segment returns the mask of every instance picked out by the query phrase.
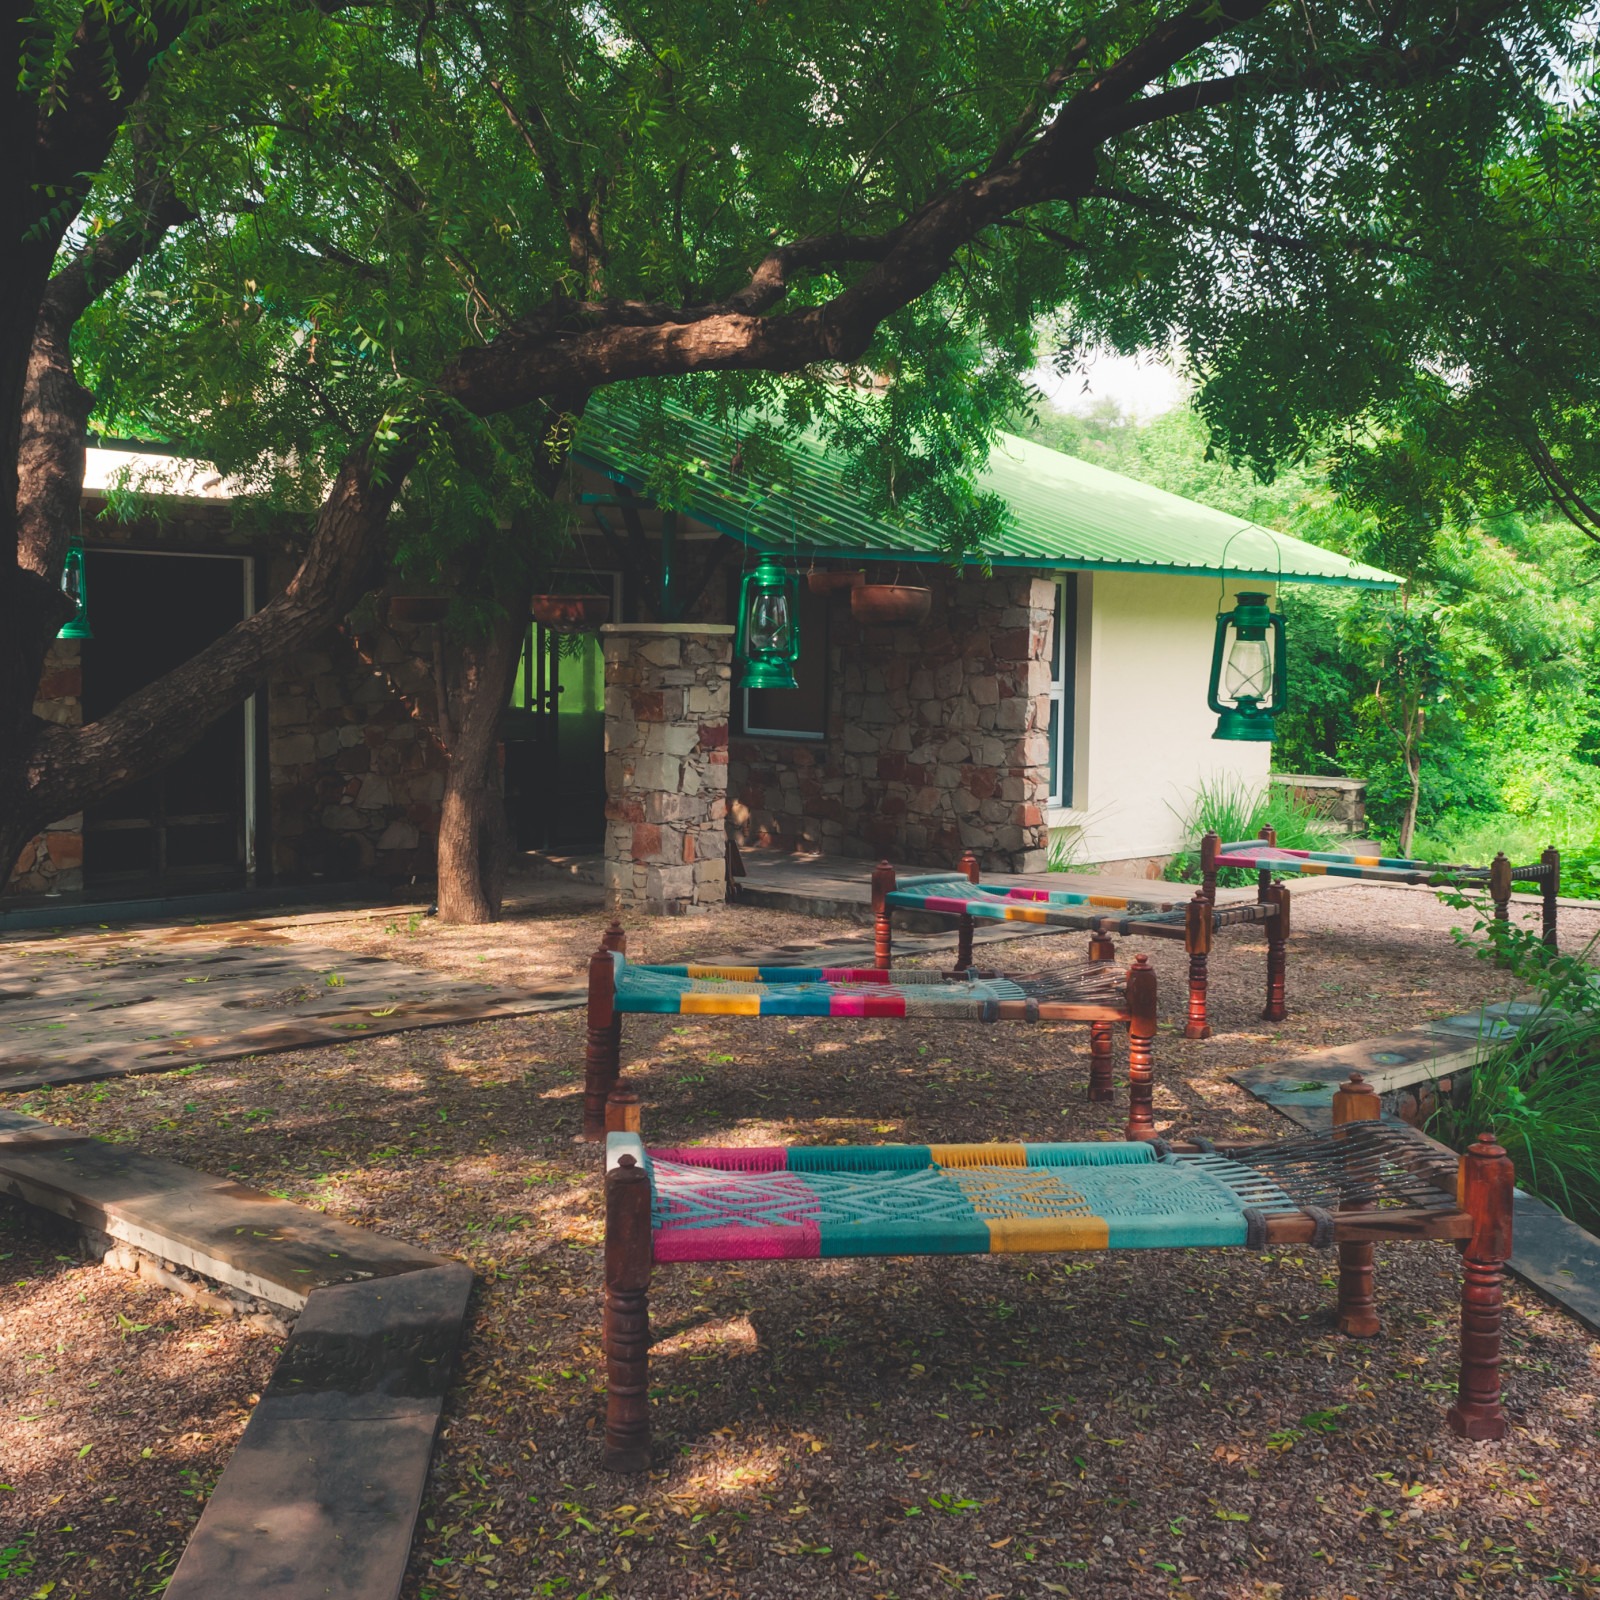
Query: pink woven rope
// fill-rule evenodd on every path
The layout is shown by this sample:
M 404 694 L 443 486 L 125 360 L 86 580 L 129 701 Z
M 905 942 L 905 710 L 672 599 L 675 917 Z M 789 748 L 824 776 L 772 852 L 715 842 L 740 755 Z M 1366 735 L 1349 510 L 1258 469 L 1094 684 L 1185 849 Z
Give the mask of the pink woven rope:
M 1051 891 L 1038 889 L 1013 887 L 1007 893 L 1006 898 L 1014 900 L 1039 901 L 1049 901 Z
M 923 902 L 923 910 L 951 913 L 965 913 L 968 902 L 964 899 L 957 899 L 945 896 L 927 896 Z
M 656 1231 L 653 1236 L 654 1259 L 658 1262 L 782 1259 L 817 1259 L 820 1254 L 820 1230 L 815 1222 L 789 1226 L 730 1226 L 674 1229 L 669 1227 Z
M 653 1149 L 649 1151 L 650 1159 L 724 1171 L 749 1172 L 773 1172 L 786 1170 L 787 1147 L 691 1147 Z

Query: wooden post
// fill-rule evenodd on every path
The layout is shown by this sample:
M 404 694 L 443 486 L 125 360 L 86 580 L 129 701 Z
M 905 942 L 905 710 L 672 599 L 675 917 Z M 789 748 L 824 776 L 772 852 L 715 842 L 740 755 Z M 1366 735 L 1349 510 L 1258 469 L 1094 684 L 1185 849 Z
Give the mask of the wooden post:
M 649 1292 L 652 1258 L 650 1181 L 632 1154 L 624 1153 L 606 1176 L 605 1295 L 603 1318 L 603 1339 L 607 1368 L 607 1406 L 602 1469 L 622 1473 L 645 1472 L 651 1465 L 650 1429 L 648 1408 Z
M 1130 1012 L 1129 1031 L 1129 1118 L 1124 1130 L 1125 1139 L 1153 1139 L 1156 1135 L 1153 1117 L 1153 1043 L 1157 1029 L 1157 1004 L 1156 975 L 1145 955 L 1138 955 L 1127 974 L 1126 993 Z
M 1115 943 L 1109 932 L 1102 930 L 1094 930 L 1090 935 L 1087 957 L 1090 962 L 1112 962 L 1115 958 Z
M 1272 886 L 1272 871 L 1269 869 L 1258 872 L 1258 901 L 1266 899 L 1266 891 Z M 1277 840 L 1275 829 L 1269 825 L 1262 825 L 1257 837 L 1270 846 L 1276 846 Z
M 1286 1015 L 1286 967 L 1287 941 L 1290 931 L 1290 893 L 1286 885 L 1279 883 L 1268 887 L 1263 896 L 1265 902 L 1277 905 L 1277 915 L 1267 919 L 1265 926 L 1267 941 L 1267 998 L 1262 1020 L 1283 1021 Z
M 1211 1037 L 1207 1009 L 1207 985 L 1208 959 L 1214 936 L 1213 906 L 1202 889 L 1197 891 L 1186 907 L 1185 934 L 1185 949 L 1189 957 L 1188 1009 L 1184 1037 L 1190 1040 L 1201 1040 Z
M 1113 1061 L 1113 1046 L 1114 1024 L 1107 1022 L 1090 1022 L 1089 1027 L 1090 1051 L 1090 1073 L 1086 1098 L 1091 1102 L 1109 1102 L 1115 1099 Z
M 964 972 L 973 966 L 973 943 L 975 928 L 974 918 L 970 914 L 962 913 L 958 919 L 958 944 L 955 965 L 955 971 Z M 959 870 L 964 873 L 970 883 L 977 884 L 980 880 L 980 870 L 976 855 L 968 849 L 961 858 Z
M 1337 1246 L 1340 1262 L 1336 1316 L 1338 1331 L 1352 1337 L 1371 1337 L 1379 1333 L 1381 1325 L 1375 1309 L 1373 1273 L 1374 1245 L 1371 1241 L 1346 1241 Z M 1335 1131 L 1344 1124 L 1381 1118 L 1380 1096 L 1356 1073 L 1334 1093 L 1332 1119 Z M 1340 1212 L 1373 1210 L 1376 1200 L 1341 1199 Z
M 880 860 L 871 875 L 871 903 L 874 916 L 874 964 L 877 969 L 888 969 L 892 963 L 892 941 L 890 923 L 890 912 L 885 903 L 885 896 L 894 890 L 896 882 L 894 869 L 887 860 Z
M 1512 891 L 1511 864 L 1503 852 L 1498 852 L 1489 869 L 1489 889 L 1493 905 L 1493 921 L 1507 925 L 1509 921 L 1509 904 Z M 1496 965 L 1504 966 L 1504 959 L 1497 958 Z
M 605 1120 L 606 1132 L 642 1132 L 642 1109 L 638 1094 L 625 1088 L 613 1087 L 608 1094 L 605 1109 Z
M 583 1138 L 594 1143 L 606 1137 L 606 1103 L 620 1070 L 620 1018 L 614 1010 L 615 972 L 613 957 L 605 939 L 625 937 L 615 920 L 590 960 L 587 1026 Z
M 1458 1395 L 1446 1418 L 1454 1433 L 1475 1441 L 1504 1438 L 1509 1426 L 1502 1408 L 1500 1382 L 1503 1269 L 1512 1251 L 1514 1173 L 1511 1161 L 1490 1133 L 1484 1132 L 1460 1161 L 1460 1203 L 1473 1219 L 1473 1233 L 1466 1245 L 1462 1303 Z
M 1542 941 L 1554 955 L 1558 950 L 1557 921 L 1557 901 L 1560 890 L 1560 852 L 1552 846 L 1542 851 L 1541 862 L 1548 870 L 1542 882 Z
M 1220 836 L 1214 831 L 1209 831 L 1201 838 L 1200 847 L 1202 882 L 1202 892 L 1207 900 L 1214 905 L 1216 901 L 1217 881 L 1217 857 L 1220 844 Z

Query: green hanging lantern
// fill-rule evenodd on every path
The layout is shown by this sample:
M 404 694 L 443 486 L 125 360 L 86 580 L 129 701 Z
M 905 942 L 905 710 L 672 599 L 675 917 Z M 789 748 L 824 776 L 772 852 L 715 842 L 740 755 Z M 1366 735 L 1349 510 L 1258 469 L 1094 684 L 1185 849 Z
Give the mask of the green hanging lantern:
M 1233 611 L 1218 614 L 1208 690 L 1208 706 L 1220 717 L 1212 738 L 1226 741 L 1271 742 L 1276 738 L 1275 717 L 1286 703 L 1286 655 L 1283 617 L 1270 611 L 1266 593 L 1238 593 Z M 1224 693 L 1232 703 L 1223 702 Z
M 800 654 L 798 623 L 798 582 L 794 575 L 785 571 L 770 554 L 763 554 L 755 569 L 747 574 L 742 581 L 735 649 L 741 663 L 738 687 L 758 689 L 791 689 L 799 687 L 792 668 Z
M 74 615 L 58 633 L 57 639 L 92 640 L 94 636 L 90 627 L 87 614 L 87 591 L 85 567 L 85 553 L 80 540 L 74 538 L 69 548 L 62 576 L 62 590 L 76 607 Z

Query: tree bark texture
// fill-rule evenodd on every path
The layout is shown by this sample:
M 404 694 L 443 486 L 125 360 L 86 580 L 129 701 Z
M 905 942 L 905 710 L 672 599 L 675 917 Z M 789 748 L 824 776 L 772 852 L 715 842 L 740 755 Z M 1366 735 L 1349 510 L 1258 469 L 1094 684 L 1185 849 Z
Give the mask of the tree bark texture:
M 438 833 L 438 913 L 442 922 L 475 925 L 499 920 L 505 879 L 515 845 L 505 811 L 497 756 L 502 715 L 510 696 L 530 615 L 529 592 L 511 599 L 485 640 L 460 647 L 461 682 L 460 715 L 452 718 L 455 740 L 448 750 L 449 760 Z

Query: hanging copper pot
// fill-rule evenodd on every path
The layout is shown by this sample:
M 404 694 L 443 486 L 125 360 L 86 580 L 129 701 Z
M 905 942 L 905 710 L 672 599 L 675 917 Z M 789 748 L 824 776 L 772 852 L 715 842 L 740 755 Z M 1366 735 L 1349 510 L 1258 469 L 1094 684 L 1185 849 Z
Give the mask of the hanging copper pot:
M 878 584 L 864 584 L 851 590 L 850 598 L 852 615 L 857 621 L 867 624 L 913 624 L 925 621 L 931 610 L 932 590 L 924 587 Z
M 807 582 L 810 592 L 820 594 L 830 593 L 842 589 L 856 589 L 866 584 L 866 576 L 864 572 L 859 570 L 851 572 L 811 572 L 807 574 Z
M 449 602 L 448 597 L 428 596 L 390 596 L 388 600 L 388 619 L 391 623 L 414 624 L 436 623 L 442 621 L 448 612 Z
M 600 594 L 546 594 L 532 596 L 532 617 L 540 625 L 560 633 L 595 632 L 609 619 L 611 596 Z

